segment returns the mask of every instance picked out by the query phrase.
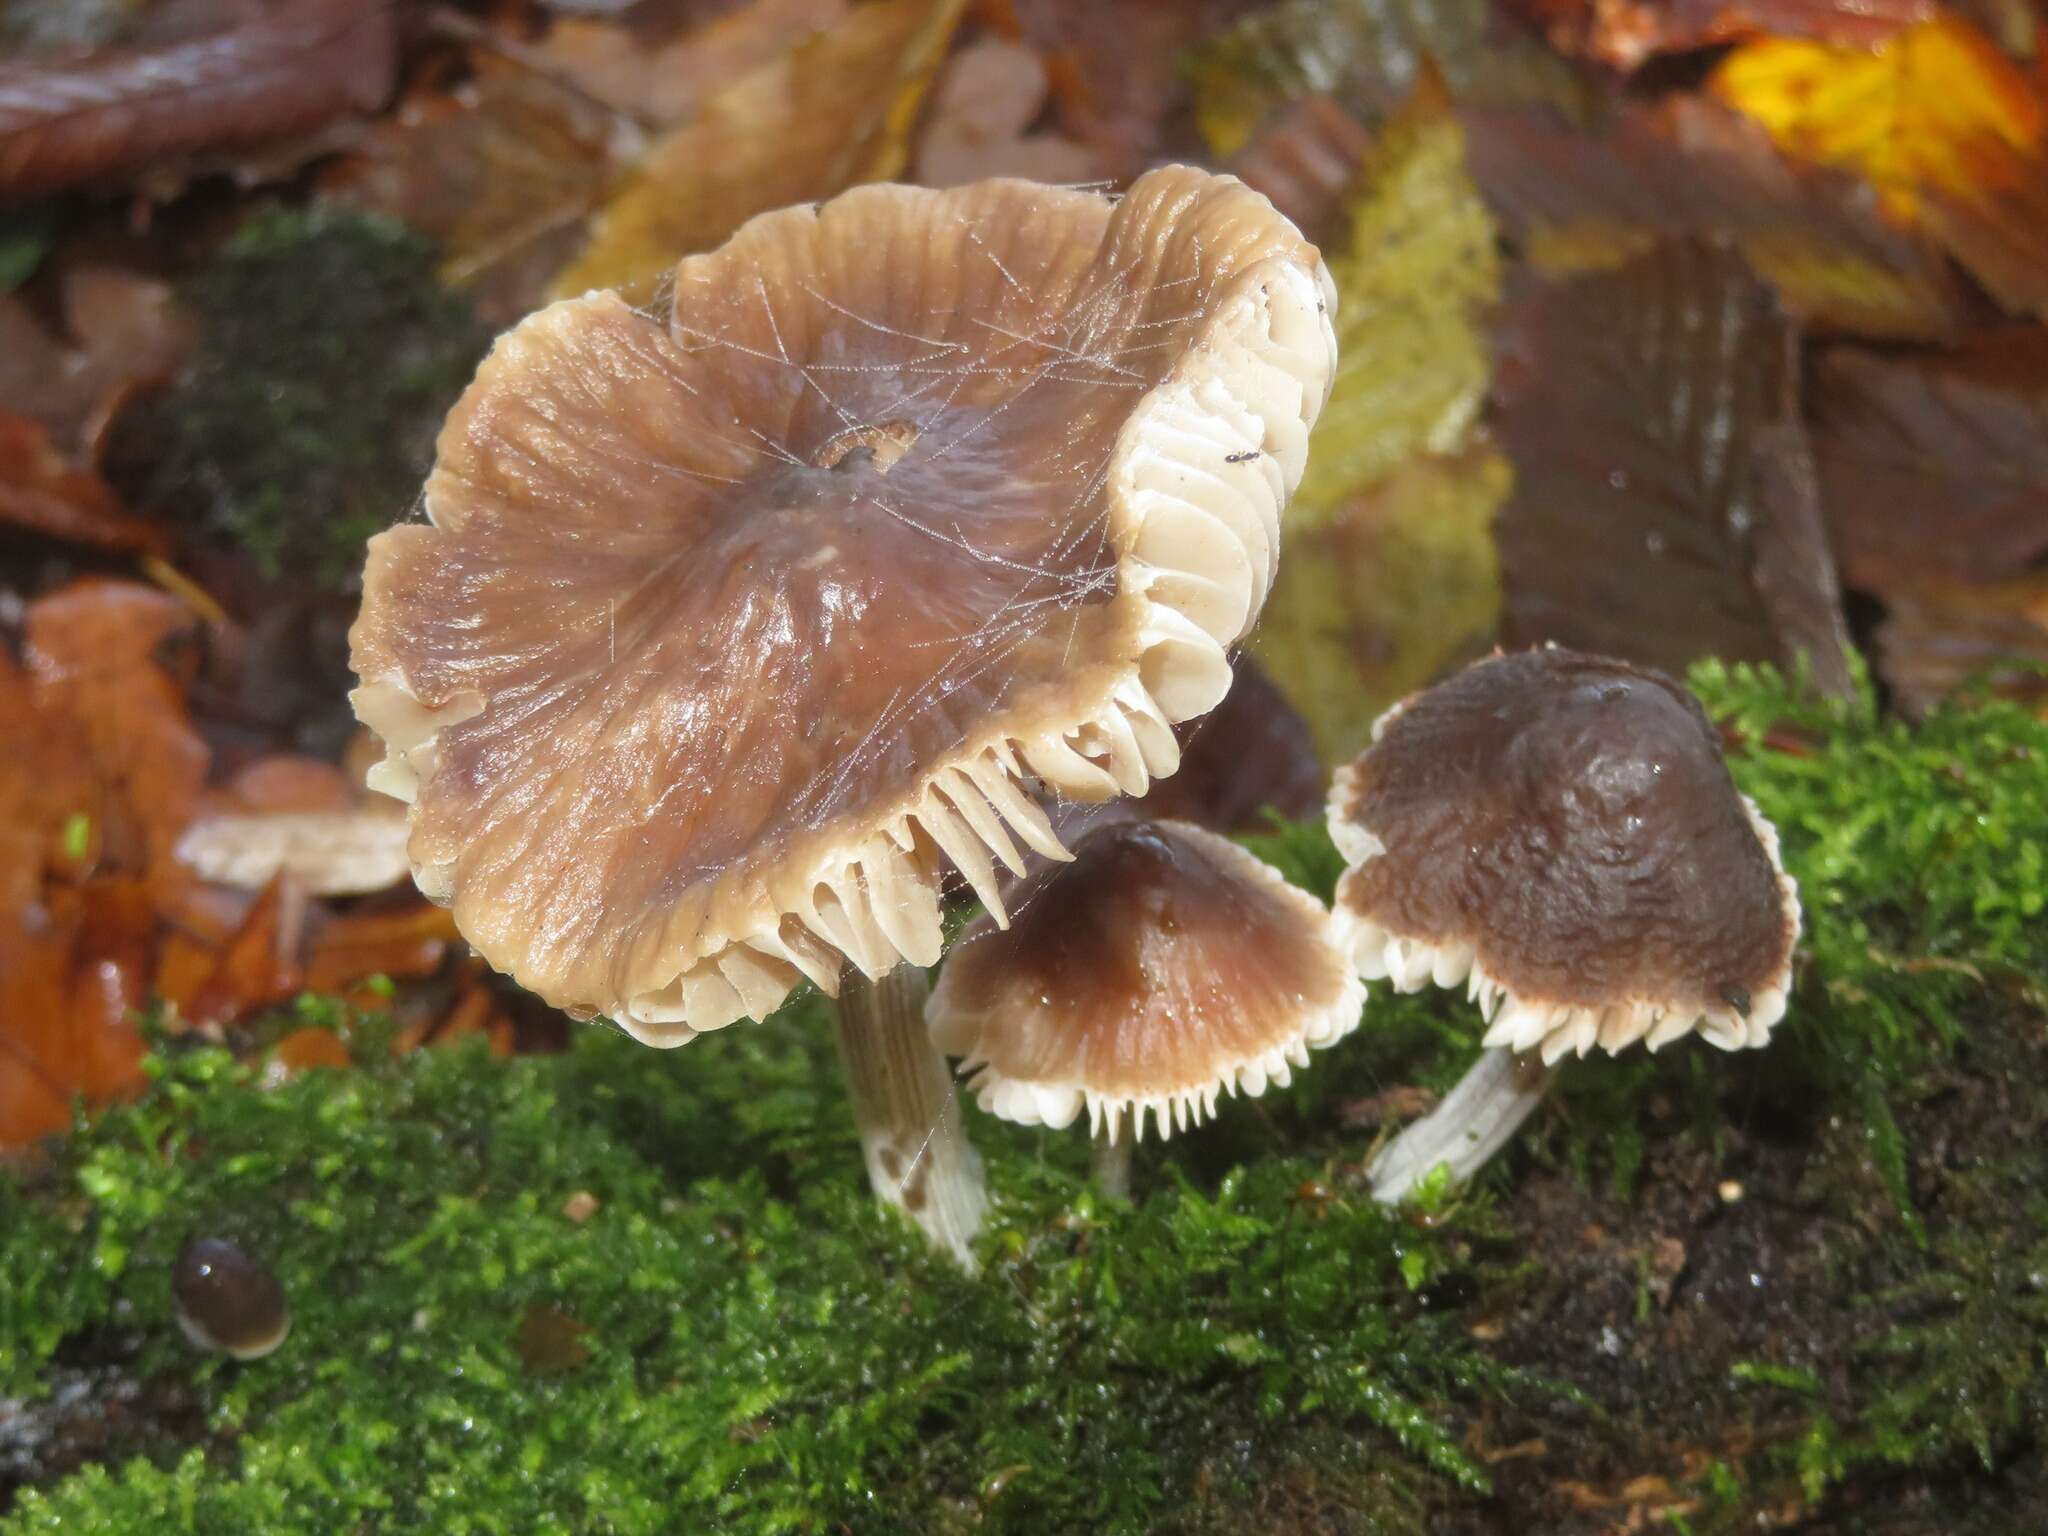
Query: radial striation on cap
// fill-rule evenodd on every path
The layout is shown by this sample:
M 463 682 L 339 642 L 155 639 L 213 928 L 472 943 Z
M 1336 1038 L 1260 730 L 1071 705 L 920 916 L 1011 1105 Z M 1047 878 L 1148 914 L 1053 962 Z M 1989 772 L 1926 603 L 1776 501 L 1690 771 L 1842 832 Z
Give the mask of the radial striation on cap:
M 1329 279 L 1315 251 L 1260 197 L 1232 179 L 1177 166 L 1146 174 L 1123 199 L 1009 180 L 944 191 L 881 185 L 751 220 L 721 250 L 680 263 L 670 314 L 651 318 L 604 292 L 550 306 L 502 337 L 443 429 L 420 523 L 373 539 L 353 644 L 357 711 L 388 746 L 372 784 L 410 802 L 414 875 L 488 960 L 560 1007 L 612 1015 L 643 1040 L 667 1045 L 775 1007 L 802 978 L 833 992 L 844 957 L 870 978 L 939 956 L 941 878 L 950 865 L 998 912 L 994 866 L 1065 853 L 1028 791 L 1034 781 L 1078 799 L 1139 792 L 1179 760 L 1170 724 L 1209 709 L 1229 685 L 1225 648 L 1254 621 L 1275 570 L 1280 520 L 1335 364 Z
M 1149 1112 L 1163 1137 L 1213 1114 L 1221 1093 L 1261 1094 L 1269 1082 L 1284 1087 L 1313 1047 L 1327 1046 L 1357 1027 L 1364 993 L 1333 936 L 1328 910 L 1239 845 L 1189 824 L 1169 821 L 1105 826 L 1080 841 L 1074 861 L 1038 877 L 1006 932 L 980 918 L 954 947 L 927 1008 L 935 1045 L 957 1057 L 982 1108 L 1007 1120 L 1062 1128 L 1086 1109 L 1091 1126 L 1114 1140 L 1127 1110 L 1140 1137 Z
M 1375 724 L 1373 745 L 1335 777 L 1329 804 L 1329 830 L 1351 867 L 1338 886 L 1335 917 L 1359 974 L 1407 990 L 1464 983 L 1489 1018 L 1486 1046 L 1541 1053 L 1545 1062 L 1645 1042 L 1651 1051 L 1694 1031 L 1723 1049 L 1763 1046 L 1786 1010 L 1801 916 L 1795 881 L 1782 870 L 1776 832 L 1729 777 L 1714 729 L 1696 700 L 1672 679 L 1653 671 L 1553 647 L 1491 658 L 1392 708 Z

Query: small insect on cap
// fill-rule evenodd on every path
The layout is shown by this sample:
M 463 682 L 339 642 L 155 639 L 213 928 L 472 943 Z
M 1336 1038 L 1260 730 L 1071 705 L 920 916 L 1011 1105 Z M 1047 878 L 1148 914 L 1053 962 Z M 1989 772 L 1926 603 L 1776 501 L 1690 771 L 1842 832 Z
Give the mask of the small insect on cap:
M 1541 1052 L 1545 1061 L 1645 1041 L 1652 1050 L 1694 1030 L 1723 1049 L 1764 1045 L 1786 1007 L 1801 916 L 1795 884 L 1779 863 L 1777 833 L 1729 777 L 1712 724 L 1687 690 L 1659 672 L 1553 647 L 1488 659 L 1391 709 L 1375 726 L 1373 745 L 1336 777 L 1329 804 L 1329 829 L 1352 867 L 1338 885 L 1336 914 L 1355 964 L 1366 979 L 1389 978 L 1401 991 L 1465 981 L 1490 1018 L 1486 1045 Z
M 1016 1122 L 1064 1127 L 1086 1107 L 1091 1124 L 1114 1140 L 1126 1110 L 1141 1137 L 1148 1111 L 1162 1136 L 1207 1117 L 1224 1091 L 1258 1096 L 1270 1082 L 1284 1087 L 1311 1047 L 1328 1046 L 1358 1025 L 1363 996 L 1322 905 L 1237 844 L 1189 824 L 1171 821 L 1106 826 L 1080 841 L 1074 862 L 1041 875 L 1005 932 L 984 917 L 968 929 L 945 965 L 927 1011 L 935 1045 L 958 1057 L 983 1110 Z
M 1211 708 L 1230 682 L 1225 650 L 1254 620 L 1274 571 L 1280 518 L 1335 366 L 1328 277 L 1317 254 L 1264 199 L 1232 179 L 1177 166 L 1144 175 L 1123 199 L 1005 179 L 947 191 L 879 185 L 751 220 L 720 250 L 679 264 L 670 313 L 652 317 L 603 292 L 549 306 L 501 338 L 441 432 L 425 518 L 372 539 L 353 651 L 356 709 L 389 748 L 372 784 L 409 801 L 414 876 L 487 959 L 559 1007 L 609 1014 L 646 1042 L 669 1045 L 775 1007 L 803 977 L 833 992 L 845 957 L 871 978 L 940 954 L 939 880 L 948 861 L 992 904 L 995 860 L 1020 867 L 1015 837 L 1056 859 L 1065 855 L 1025 784 L 1092 799 L 1141 790 L 1179 761 L 1170 725 Z

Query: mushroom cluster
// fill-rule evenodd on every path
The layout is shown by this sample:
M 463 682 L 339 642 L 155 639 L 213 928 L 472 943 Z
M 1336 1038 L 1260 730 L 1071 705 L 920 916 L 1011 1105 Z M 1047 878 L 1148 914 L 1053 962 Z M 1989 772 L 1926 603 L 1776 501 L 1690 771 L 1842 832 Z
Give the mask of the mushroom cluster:
M 959 1132 L 945 1066 L 923 1036 L 915 971 L 940 957 L 940 883 L 954 870 L 1002 923 L 996 866 L 1066 857 L 1035 792 L 1095 800 L 1141 791 L 1179 761 L 1172 725 L 1211 708 L 1230 684 L 1226 650 L 1254 621 L 1276 570 L 1280 518 L 1334 370 L 1330 281 L 1316 252 L 1264 199 L 1230 178 L 1174 166 L 1142 176 L 1122 198 L 1003 179 L 945 191 L 879 185 L 751 220 L 721 249 L 680 263 L 669 313 L 650 317 L 605 292 L 552 305 L 502 337 L 442 430 L 420 522 L 372 540 L 352 647 L 357 712 L 387 746 L 371 784 L 409 803 L 413 875 L 485 958 L 549 1001 L 664 1047 L 775 1009 L 802 980 L 842 999 L 842 1041 L 874 1182 L 961 1257 L 980 1212 L 979 1169 Z
M 1729 776 L 1714 729 L 1695 698 L 1661 672 L 1550 647 L 1488 659 L 1390 709 L 1375 725 L 1371 747 L 1336 776 L 1329 803 L 1329 831 L 1350 866 L 1337 888 L 1336 918 L 1359 974 L 1406 990 L 1463 984 L 1487 1017 L 1486 1056 L 1434 1112 L 1398 1137 L 1371 1169 L 1377 1194 L 1396 1200 L 1440 1162 L 1461 1180 L 1485 1162 L 1540 1100 L 1560 1058 L 1643 1043 L 1652 1051 L 1692 1033 L 1726 1050 L 1763 1047 L 1786 1009 L 1801 915 L 1795 882 L 1782 870 L 1776 832 Z

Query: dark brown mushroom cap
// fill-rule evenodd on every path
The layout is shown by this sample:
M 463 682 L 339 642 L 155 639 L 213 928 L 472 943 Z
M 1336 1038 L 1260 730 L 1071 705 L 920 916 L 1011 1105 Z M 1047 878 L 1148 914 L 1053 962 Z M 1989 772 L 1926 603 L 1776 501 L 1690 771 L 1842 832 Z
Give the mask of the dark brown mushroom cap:
M 178 1255 L 173 1268 L 173 1293 L 181 1331 L 197 1346 L 245 1361 L 262 1357 L 278 1349 L 290 1332 L 290 1321 L 283 1289 L 271 1270 L 230 1241 L 209 1238 L 189 1241 Z
M 358 711 L 388 742 L 375 785 L 411 800 L 415 875 L 487 958 L 560 1006 L 612 1013 L 643 1038 L 666 1044 L 773 1007 L 803 975 L 831 989 L 842 953 L 870 974 L 938 956 L 937 878 L 947 858 L 988 897 L 993 859 L 1017 862 L 1011 831 L 1056 857 L 1063 851 L 1016 781 L 1028 774 L 1080 798 L 1141 790 L 1178 761 L 1168 724 L 1213 706 L 1229 681 L 1223 650 L 1257 615 L 1277 556 L 1279 510 L 1296 479 L 1334 359 L 1320 259 L 1264 200 L 1230 179 L 1176 167 L 1142 177 L 1124 200 L 1006 180 L 943 192 L 879 186 L 753 220 L 719 251 L 682 262 L 665 323 L 602 293 L 550 306 L 502 338 L 446 424 L 424 502 L 429 520 L 373 539 L 353 647 Z
M 1761 1045 L 1784 1010 L 1800 917 L 1795 887 L 1778 865 L 1775 833 L 1734 785 L 1705 711 L 1678 683 L 1658 672 L 1553 647 L 1488 659 L 1395 707 L 1376 727 L 1374 744 L 1338 777 L 1330 802 L 1331 831 L 1354 866 L 1340 883 L 1337 906 L 1362 973 L 1408 988 L 1466 980 L 1495 1015 L 1487 1043 L 1557 1054 L 1649 1040 L 1653 1048 L 1695 1027 L 1722 1046 Z
M 1141 1135 L 1148 1110 L 1164 1135 L 1212 1112 L 1220 1091 L 1261 1093 L 1269 1080 L 1284 1086 L 1311 1046 L 1327 1045 L 1357 1026 L 1363 996 L 1321 904 L 1238 845 L 1187 823 L 1139 823 L 1101 827 L 1078 843 L 1074 861 L 1045 873 L 1025 892 L 1007 932 L 981 918 L 952 951 L 927 1009 L 935 1044 L 958 1057 L 984 1110 L 1026 1124 L 1066 1125 L 1086 1106 L 1092 1124 L 1115 1129 L 1128 1108 Z

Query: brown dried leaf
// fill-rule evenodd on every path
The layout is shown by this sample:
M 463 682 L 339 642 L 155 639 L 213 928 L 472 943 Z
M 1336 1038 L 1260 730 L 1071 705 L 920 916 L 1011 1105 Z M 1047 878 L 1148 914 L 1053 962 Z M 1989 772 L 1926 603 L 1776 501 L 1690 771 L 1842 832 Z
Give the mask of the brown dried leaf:
M 1004 0 L 983 9 L 1008 13 L 1016 35 L 1046 59 L 1057 131 L 1095 151 L 1106 178 L 1126 181 L 1168 153 L 1189 153 L 1174 136 L 1193 91 L 1184 64 L 1194 47 L 1257 6 L 1260 0 L 1129 0 L 1115 5 L 1096 0 Z
M 42 425 L 58 453 L 79 461 L 91 458 L 98 436 L 114 410 L 130 393 L 173 377 L 189 349 L 195 331 L 191 319 L 176 306 L 169 283 L 129 268 L 84 260 L 64 261 L 60 283 L 63 332 L 48 328 L 18 295 L 0 295 L 0 410 Z
M 1280 109 L 1230 160 L 1227 168 L 1265 196 L 1311 240 L 1323 246 L 1340 236 L 1345 200 L 1359 178 L 1373 138 L 1365 126 L 1331 95 L 1315 94 Z
M 212 974 L 190 1001 L 188 1020 L 198 1026 L 224 1026 L 258 1009 L 289 1000 L 304 988 L 304 946 L 308 910 L 306 890 L 287 872 L 274 879 L 251 908 L 244 922 L 220 953 Z
M 345 811 L 356 803 L 361 774 L 352 777 L 328 762 L 289 754 L 276 754 L 255 759 L 238 770 L 214 799 L 217 812 L 247 814 Z
M 340 992 L 369 977 L 381 975 L 396 979 L 430 976 L 438 971 L 451 947 L 461 941 L 448 910 L 420 901 L 393 910 L 349 912 L 328 922 L 319 935 L 307 965 L 305 985 L 315 992 Z
M 1464 107 L 1471 171 L 1499 219 L 1537 269 L 1552 275 L 1617 268 L 1667 238 L 1733 241 L 1793 315 L 1812 326 L 1889 339 L 1946 340 L 1962 330 L 1966 302 L 1947 264 L 1929 238 L 1886 221 L 1866 186 L 1842 172 L 1790 164 L 1760 127 L 1708 99 L 1676 96 L 1655 104 L 1619 104 L 1594 121 L 1578 123 L 1547 107 Z
M 139 874 L 166 888 L 187 880 L 173 853 L 206 775 L 208 752 L 189 724 L 181 688 L 157 661 L 161 646 L 193 628 L 186 608 L 156 588 L 108 580 L 86 580 L 40 599 L 27 610 L 24 653 L 34 705 L 47 722 L 38 742 L 59 731 L 81 737 L 91 766 L 88 774 L 66 785 L 73 809 L 90 818 L 92 869 Z M 17 773 L 42 771 L 18 754 L 9 767 Z
M 1496 386 L 1497 430 L 1515 465 L 1516 486 L 1497 524 L 1510 635 L 1518 644 L 1551 640 L 1678 671 L 1704 655 L 1790 663 L 1803 651 L 1822 690 L 1848 693 L 1846 628 L 1797 398 L 1797 333 L 1742 261 L 1723 249 L 1681 243 L 1662 247 L 1620 269 L 1541 286 L 1515 303 L 1507 320 Z
M 1921 714 L 1966 684 L 1983 681 L 1998 695 L 2016 699 L 2048 717 L 2048 602 L 2048 575 L 2037 573 L 1981 587 L 1933 579 L 1886 590 L 1887 615 L 1876 633 L 1877 669 L 1901 706 L 1911 714 Z
M 1881 591 L 1931 578 L 1983 583 L 2015 576 L 2048 554 L 2048 328 L 2024 327 L 1986 333 L 1956 351 L 1892 354 L 1845 346 L 1823 350 L 1814 364 L 1811 394 L 1815 456 L 1825 489 L 1844 578 L 1850 585 Z
M 1421 455 L 1402 462 L 1377 483 L 1340 503 L 1327 515 L 1289 528 L 1287 554 L 1252 646 L 1308 719 L 1322 760 L 1332 765 L 1349 760 L 1368 744 L 1374 719 L 1395 702 L 1493 645 L 1501 615 L 1500 577 L 1491 529 L 1511 480 L 1505 461 L 1488 447 L 1472 446 L 1454 456 Z
M 431 89 L 415 93 L 377 127 L 360 152 L 345 159 L 324 182 L 339 197 L 394 215 L 437 239 L 443 247 L 442 277 L 451 284 L 475 289 L 490 319 L 508 323 L 527 312 L 581 236 L 581 223 L 600 206 L 617 179 L 619 161 L 638 139 L 622 135 L 615 116 L 548 75 L 484 56 L 475 77 L 450 94 Z
M 644 299 L 683 255 L 712 248 L 756 212 L 825 198 L 853 184 L 897 175 L 906 159 L 908 133 L 927 84 L 957 24 L 966 0 L 873 0 L 856 8 L 838 28 L 809 39 L 718 93 L 689 125 L 657 143 L 599 218 L 590 245 L 552 285 L 557 297 L 613 286 Z
M 1043 110 L 1049 86 L 1042 57 L 1023 44 L 986 36 L 956 53 L 941 71 L 917 146 L 914 179 L 924 185 L 946 188 L 1001 175 L 1059 184 L 1088 182 L 1102 176 L 1099 156 L 1085 146 L 1048 132 L 1026 132 Z
M 1523 0 L 1514 7 L 1538 24 L 1561 52 L 1590 56 L 1628 72 L 1661 54 L 1685 52 L 1762 35 L 1807 38 L 1866 48 L 1938 13 L 1934 0 L 1598 0 Z
M 59 455 L 42 426 L 0 410 L 0 527 L 56 540 L 118 552 L 163 552 L 169 543 L 160 529 L 128 512 L 112 488 L 94 472 L 72 465 Z
M 396 65 L 396 25 L 394 0 L 284 0 L 216 35 L 182 39 L 151 48 L 111 50 L 66 62 L 44 59 L 0 63 L 0 202 L 28 199 L 76 184 L 109 180 L 202 154 L 276 148 L 280 140 L 310 133 L 336 118 L 377 109 L 389 94 Z
M 638 29 L 607 19 L 571 17 L 557 21 L 541 41 L 519 51 L 521 58 L 569 83 L 595 101 L 659 128 L 681 123 L 716 90 L 777 58 L 803 37 L 832 29 L 846 16 L 847 0 L 754 0 L 732 12 L 652 41 Z
M 1269 808 L 1293 819 L 1320 815 L 1324 797 L 1323 771 L 1308 724 L 1251 657 L 1241 654 L 1233 659 L 1234 682 L 1224 700 L 1207 714 L 1176 728 L 1184 746 L 1180 766 L 1172 776 L 1155 782 L 1137 804 L 1147 817 L 1185 820 L 1226 833 L 1266 830 L 1264 812 Z

